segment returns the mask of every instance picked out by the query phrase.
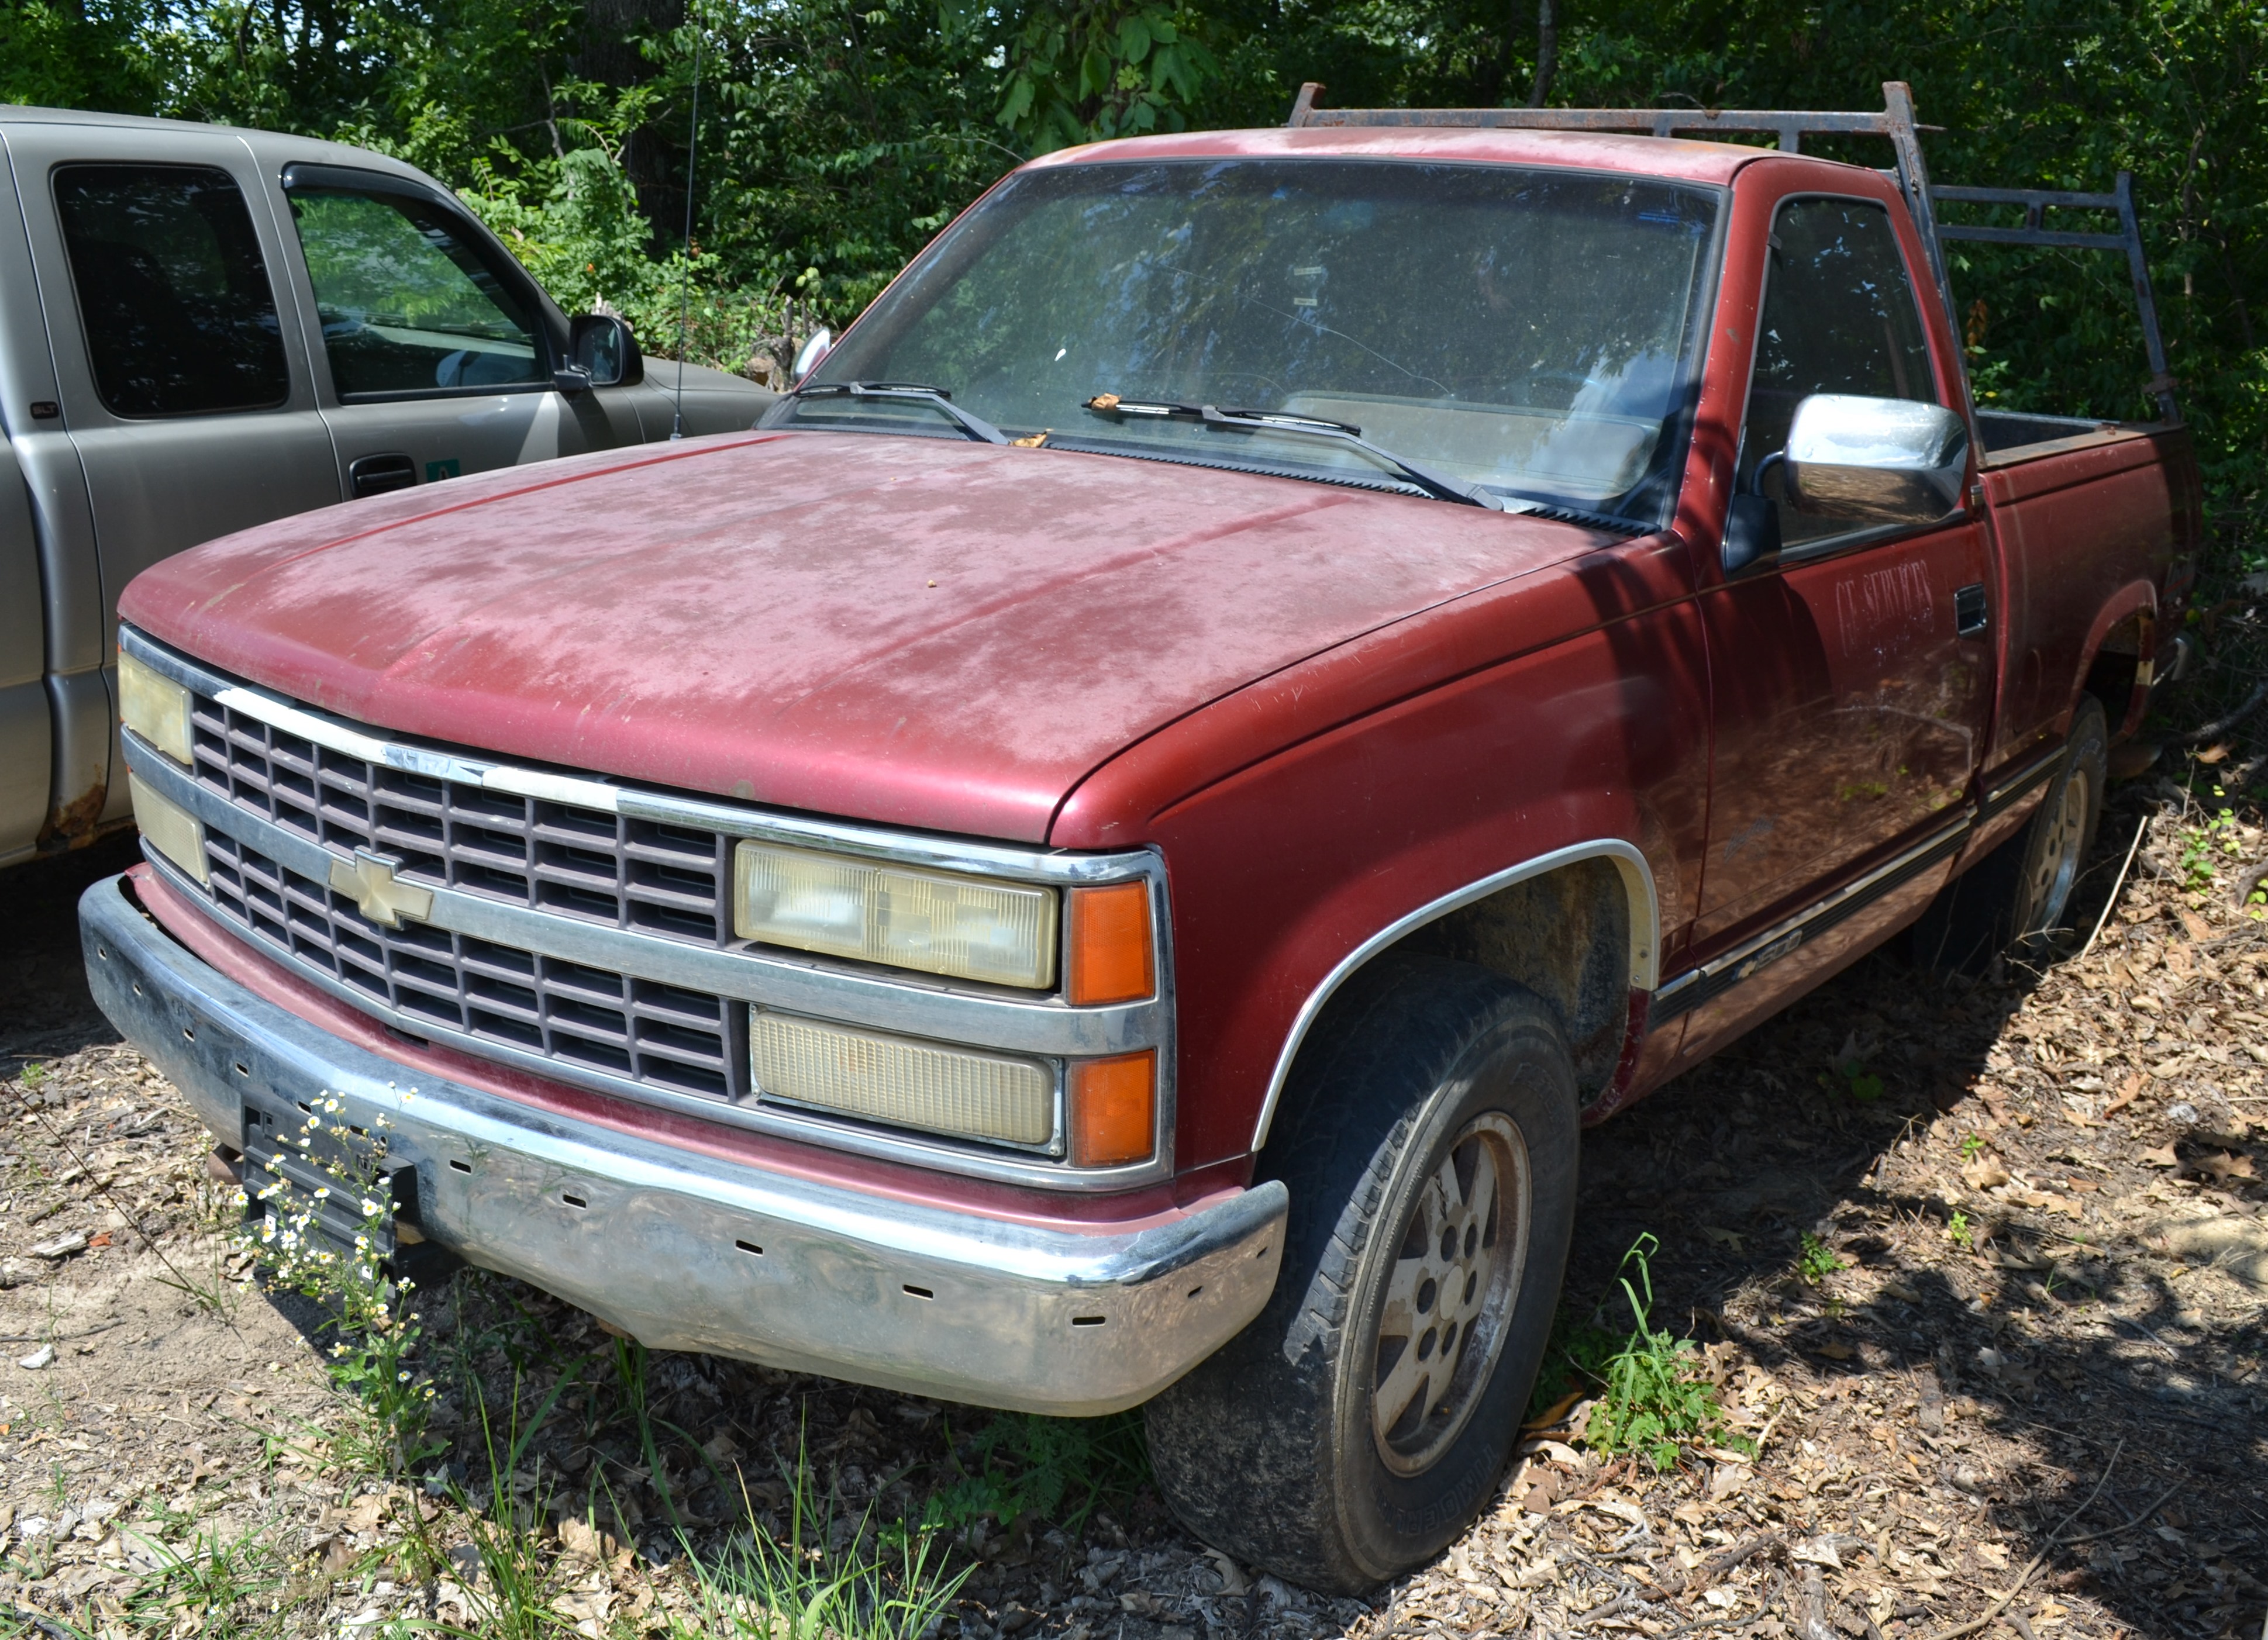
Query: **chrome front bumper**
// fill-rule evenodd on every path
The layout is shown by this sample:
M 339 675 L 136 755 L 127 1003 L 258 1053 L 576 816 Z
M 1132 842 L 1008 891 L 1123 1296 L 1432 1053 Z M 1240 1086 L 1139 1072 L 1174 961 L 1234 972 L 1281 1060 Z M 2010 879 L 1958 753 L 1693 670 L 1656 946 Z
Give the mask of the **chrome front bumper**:
M 423 1076 L 325 1032 L 218 972 L 165 933 L 114 877 L 93 885 L 79 905 L 85 960 L 94 997 L 110 1019 L 175 1083 L 222 1143 L 242 1147 L 247 1107 L 296 1129 L 301 1104 L 326 1092 L 344 1101 L 341 1120 L 367 1129 L 387 1118 L 394 1163 L 415 1167 L 418 1228 L 427 1239 L 477 1265 L 516 1276 L 593 1313 L 652 1347 L 710 1352 L 966 1402 L 1061 1416 L 1100 1415 L 1143 1402 L 1235 1335 L 1264 1305 L 1277 1276 L 1288 1194 L 1274 1181 L 1138 1228 L 1036 1226 L 881 1196 L 733 1163 L 541 1111 L 475 1088 Z

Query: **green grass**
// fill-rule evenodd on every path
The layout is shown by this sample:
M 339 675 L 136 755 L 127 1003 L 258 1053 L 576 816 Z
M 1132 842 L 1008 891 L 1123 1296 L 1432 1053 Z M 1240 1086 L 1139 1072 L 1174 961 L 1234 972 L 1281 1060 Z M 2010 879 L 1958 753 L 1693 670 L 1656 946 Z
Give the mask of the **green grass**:
M 1531 1401 L 1530 1417 L 1540 1416 L 1573 1388 L 1587 1387 L 1595 1398 L 1583 1437 L 1593 1449 L 1607 1456 L 1636 1454 L 1660 1470 L 1673 1467 L 1688 1446 L 1715 1445 L 1751 1451 L 1753 1444 L 1729 1428 L 1715 1386 L 1707 1379 L 1697 1345 L 1653 1326 L 1650 1259 L 1660 1249 L 1657 1237 L 1643 1233 L 1624 1255 L 1616 1278 L 1632 1317 L 1632 1329 L 1618 1340 L 1604 1325 L 1604 1303 L 1587 1320 L 1571 1324 L 1564 1313 Z
M 2217 877 L 2220 857 L 2242 857 L 2242 846 L 2235 835 L 2236 817 L 2233 809 L 2225 804 L 2198 823 L 2183 827 L 2180 835 L 2179 864 L 2187 887 L 2193 894 L 2210 892 Z M 2216 784 L 2212 790 L 2215 799 L 2226 798 L 2225 789 Z
M 143 1575 L 109 1617 L 81 1627 L 64 1621 L 57 1623 L 66 1633 L 90 1640 L 118 1636 L 149 1636 L 195 1634 L 203 1640 L 248 1640 L 281 1632 L 278 1592 L 290 1577 L 287 1561 L 256 1529 L 228 1539 L 210 1533 L 195 1533 L 185 1546 L 171 1546 L 129 1531 L 128 1534 L 159 1561 L 156 1569 Z
M 1833 1065 L 1834 1077 L 1822 1073 L 1817 1078 L 1818 1084 L 1831 1095 L 1839 1090 L 1837 1077 L 1840 1078 L 1839 1091 L 1847 1093 L 1855 1103 L 1871 1105 L 1880 1100 L 1885 1092 L 1885 1084 L 1881 1076 L 1871 1071 L 1861 1059 L 1853 1056 L 1847 1059 L 1838 1059 Z
M 1810 1285 L 1818 1286 L 1846 1266 L 1846 1261 L 1815 1234 L 1806 1232 L 1801 1238 L 1797 1267 L 1799 1276 Z
M 1058 1419 L 1017 1413 L 998 1416 L 970 1444 L 966 1458 L 956 1452 L 950 1460 L 955 1477 L 929 1499 L 920 1522 L 922 1531 L 955 1533 L 988 1516 L 1005 1527 L 1028 1514 L 1077 1530 L 1106 1497 L 1131 1492 L 1151 1477 L 1140 1413 L 1128 1412 L 1097 1419 Z
M 59 1631 L 89 1640 L 278 1640 L 330 1629 L 391 1580 L 390 1610 L 367 1640 L 406 1640 L 411 1633 L 483 1640 L 569 1640 L 580 1622 L 615 1601 L 597 1625 L 601 1640 L 916 1640 L 947 1613 L 972 1568 L 1002 1529 L 1029 1531 L 1037 1522 L 1077 1533 L 1104 1502 L 1131 1494 L 1150 1478 L 1139 1413 L 1086 1421 L 983 1414 L 973 1433 L 937 1419 L 927 1452 L 905 1451 L 887 1475 L 870 1474 L 857 1484 L 863 1511 L 842 1503 L 843 1431 L 789 1453 L 775 1424 L 767 1450 L 746 1452 L 724 1436 L 767 1445 L 718 1400 L 714 1368 L 623 1339 L 590 1337 L 590 1320 L 571 1307 L 501 1276 L 464 1271 L 446 1291 L 413 1295 L 376 1253 L 391 1210 L 381 1176 L 384 1134 L 356 1135 L 320 1100 L 292 1145 L 327 1173 L 332 1199 L 346 1198 L 362 1231 L 350 1247 L 336 1247 L 320 1233 L 315 1202 L 280 1189 L 232 1245 L 259 1255 L 259 1277 L 269 1290 L 302 1294 L 328 1312 L 317 1352 L 335 1395 L 326 1412 L 275 1426 L 245 1424 L 271 1472 L 284 1460 L 342 1504 L 384 1480 L 416 1497 L 346 1567 L 314 1560 L 280 1520 L 216 1533 L 198 1523 L 213 1499 L 151 1499 L 121 1525 L 145 1568 L 129 1587 L 63 1600 Z M 605 1587 L 585 1582 L 600 1570 L 553 1531 L 552 1518 L 582 1517 L 575 1544 L 604 1545 Z M 401 1611 L 410 1592 L 444 1579 L 455 1586 L 435 1616 Z M 54 1547 L 46 1539 L 24 1546 L 7 1563 L 20 1576 L 45 1574 Z M 210 1300 L 232 1305 L 240 1289 L 217 1269 Z
M 1554 1327 L 1524 1421 L 1531 1424 L 1542 1420 L 1572 1396 L 1592 1390 L 1602 1382 L 1605 1364 L 1617 1350 L 1618 1340 L 1597 1320 L 1597 1317 L 1578 1322 L 1564 1307 Z
M 788 1529 L 784 1535 L 767 1534 L 748 1506 L 747 1526 L 711 1555 L 687 1555 L 695 1586 L 695 1612 L 673 1626 L 675 1636 L 712 1640 L 916 1640 L 949 1609 L 969 1570 L 945 1572 L 933 1532 L 874 1533 L 870 1516 L 836 1548 L 836 1514 L 815 1496 L 807 1463 L 799 1463 L 789 1477 Z

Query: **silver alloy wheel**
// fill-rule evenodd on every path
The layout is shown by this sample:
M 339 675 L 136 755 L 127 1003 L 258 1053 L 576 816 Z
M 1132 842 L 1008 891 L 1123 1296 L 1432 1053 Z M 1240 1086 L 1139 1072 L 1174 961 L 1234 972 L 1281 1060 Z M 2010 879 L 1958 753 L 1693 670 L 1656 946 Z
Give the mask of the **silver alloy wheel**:
M 2049 938 L 2058 930 L 2079 874 L 2092 797 L 2092 779 L 2089 769 L 2074 763 L 2059 786 L 2056 809 L 2034 867 L 2029 898 L 2034 924 L 2027 932 L 2033 938 Z
M 1517 1127 L 1504 1114 L 1487 1111 L 1468 1122 L 1422 1189 L 1401 1245 L 1381 1312 L 1375 1349 L 1371 1423 L 1380 1456 L 1389 1470 L 1406 1476 L 1423 1473 L 1447 1449 L 1467 1423 L 1498 1364 L 1526 1262 L 1530 1193 L 1528 1148 Z

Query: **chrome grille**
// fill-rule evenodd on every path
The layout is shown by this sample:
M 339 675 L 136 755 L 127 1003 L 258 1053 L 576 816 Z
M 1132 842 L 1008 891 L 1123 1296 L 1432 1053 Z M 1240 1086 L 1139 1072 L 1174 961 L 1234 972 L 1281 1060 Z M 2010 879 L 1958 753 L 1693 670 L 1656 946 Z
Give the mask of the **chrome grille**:
M 360 847 L 399 858 L 398 876 L 567 916 L 711 945 L 725 944 L 730 839 L 717 835 L 412 774 L 316 746 L 198 694 L 193 697 L 195 773 L 201 784 L 239 807 L 346 857 Z M 718 1099 L 746 1093 L 745 1011 L 714 997 L 415 923 L 385 929 L 363 917 L 354 901 L 210 827 L 206 831 L 212 904 L 254 938 L 313 967 L 401 1015 L 615 1077 Z
M 193 701 L 195 772 L 201 783 L 252 813 L 345 853 L 364 846 L 400 858 L 404 877 L 600 923 L 718 945 L 725 940 L 725 890 L 729 879 L 729 841 L 720 835 L 446 781 L 372 763 L 299 739 L 199 695 Z

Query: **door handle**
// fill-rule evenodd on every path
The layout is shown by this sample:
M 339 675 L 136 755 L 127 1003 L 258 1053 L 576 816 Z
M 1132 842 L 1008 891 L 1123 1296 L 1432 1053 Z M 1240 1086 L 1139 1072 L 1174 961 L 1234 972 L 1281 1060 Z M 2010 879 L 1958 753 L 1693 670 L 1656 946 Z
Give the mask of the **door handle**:
M 393 452 L 364 456 L 352 462 L 348 469 L 351 498 L 361 498 L 389 493 L 415 485 L 418 482 L 415 463 L 407 453 Z
M 1962 636 L 1974 636 L 1985 631 L 1989 625 L 1989 610 L 1986 589 L 1984 584 L 1973 584 L 1957 588 L 1955 597 L 1956 635 Z

